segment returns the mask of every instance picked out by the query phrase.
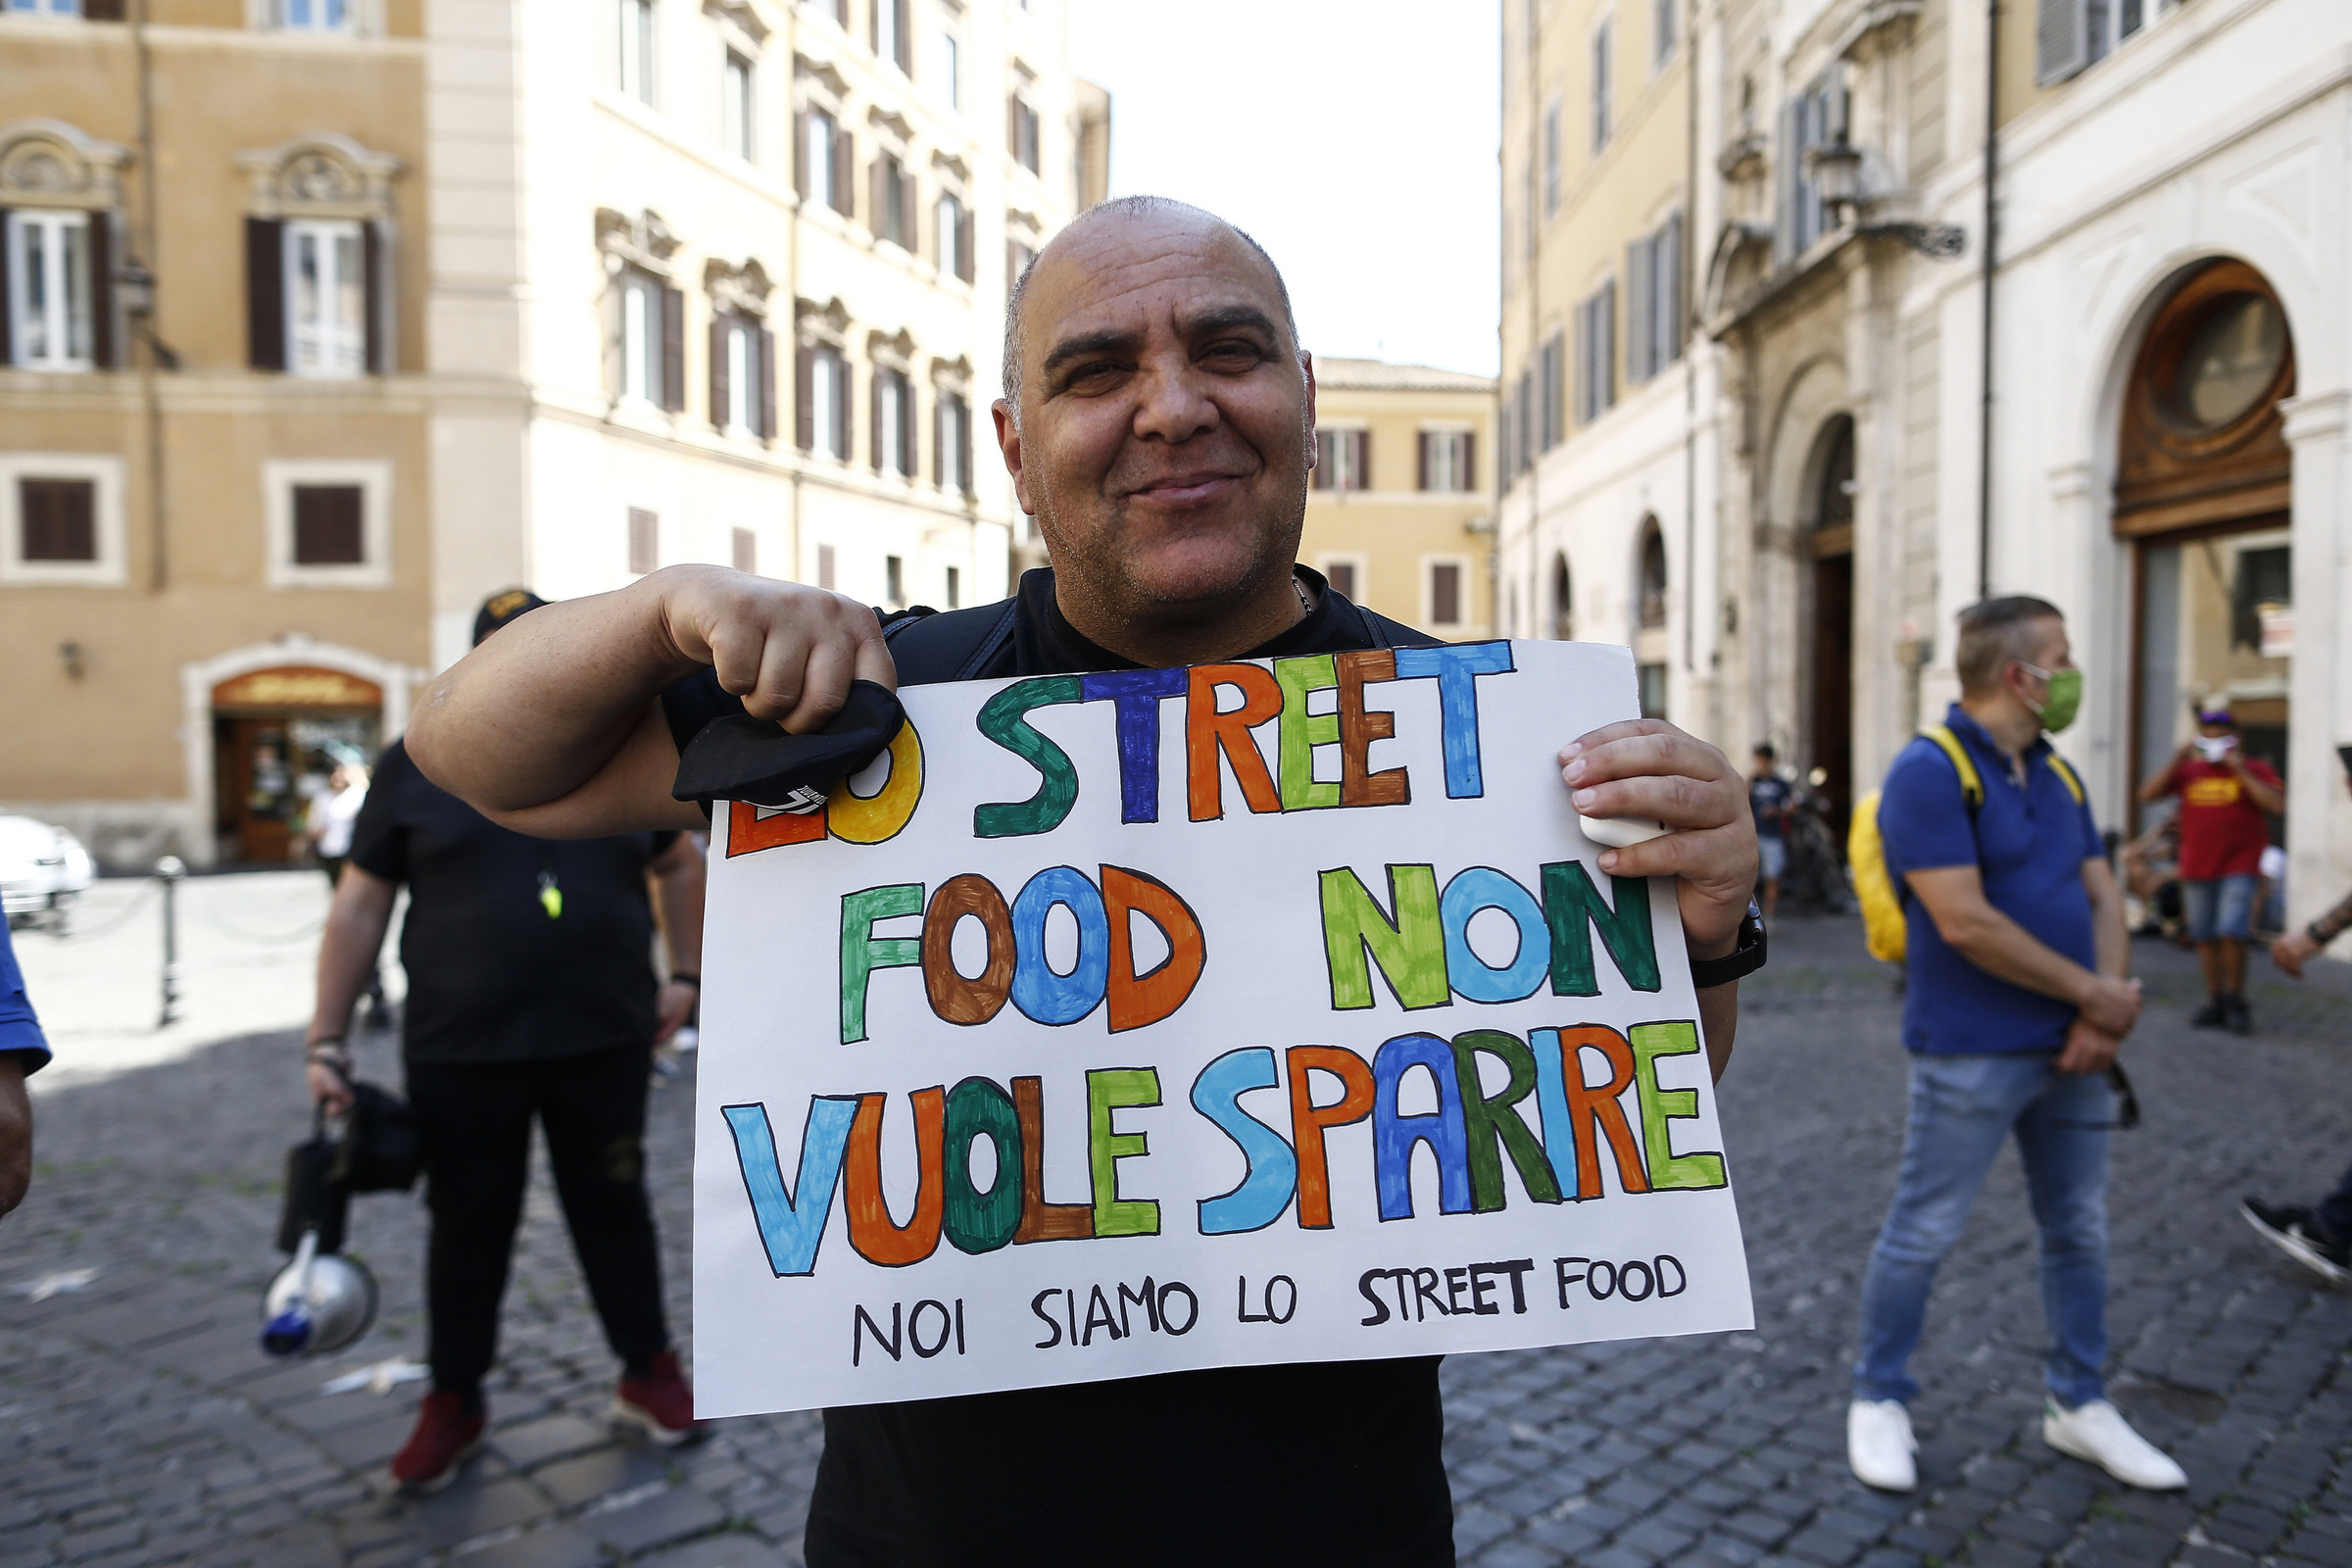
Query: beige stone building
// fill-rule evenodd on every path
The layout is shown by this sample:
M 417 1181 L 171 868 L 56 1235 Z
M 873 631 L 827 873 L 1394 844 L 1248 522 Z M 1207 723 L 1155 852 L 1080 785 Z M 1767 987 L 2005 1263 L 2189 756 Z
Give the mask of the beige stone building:
M 1992 10 L 1953 0 L 1516 0 L 1505 6 L 1503 623 L 1541 634 L 1657 640 L 1640 656 L 1666 713 L 1736 752 L 1768 739 L 1841 810 L 1953 694 L 1953 614 L 1986 593 L 2035 592 L 2063 608 L 2087 677 L 2082 716 L 2059 743 L 2083 774 L 2100 823 L 2128 832 L 2148 823 L 2132 791 L 2189 729 L 2189 700 L 2225 700 L 2286 779 L 2289 917 L 2302 919 L 2352 884 L 2352 810 L 2336 750 L 2352 742 L 2352 306 L 2342 286 L 2352 251 L 2352 11 L 2337 0 L 2038 0 Z M 1642 248 L 1666 212 L 1684 213 L 1679 315 L 1644 327 Z M 1649 380 L 1642 350 L 1671 325 L 1681 358 Z M 1618 388 L 1603 389 L 1583 347 L 1609 334 Z M 1556 205 L 1549 177 L 1555 113 L 1567 152 Z
M 878 603 L 969 604 L 1002 594 L 1026 531 L 986 433 L 1009 278 L 1052 231 L 1103 193 L 1109 104 L 1067 74 L 1060 0 L 44 0 L 0 11 L 0 650 L 10 740 L 0 751 L 0 803 L 71 825 L 117 864 L 171 849 L 198 862 L 286 858 L 308 784 L 338 743 L 367 749 L 399 732 L 416 683 L 463 653 L 479 600 L 514 582 L 558 598 L 612 589 L 663 564 L 705 560 L 828 585 Z
M 1485 377 L 1423 367 L 1321 357 L 1315 363 L 1319 460 L 1309 491 L 1299 558 L 1325 574 L 1342 593 L 1378 612 L 1451 641 L 1493 636 L 1492 578 L 1494 381 Z
M 1681 0 L 1515 0 L 1504 7 L 1502 353 L 1503 476 L 1497 557 L 1505 633 L 1621 643 L 1634 648 L 1645 710 L 1682 717 L 1706 707 L 1711 671 L 1692 660 L 1689 593 L 1700 505 L 1692 418 L 1705 368 L 1688 342 L 1691 173 L 1688 20 Z

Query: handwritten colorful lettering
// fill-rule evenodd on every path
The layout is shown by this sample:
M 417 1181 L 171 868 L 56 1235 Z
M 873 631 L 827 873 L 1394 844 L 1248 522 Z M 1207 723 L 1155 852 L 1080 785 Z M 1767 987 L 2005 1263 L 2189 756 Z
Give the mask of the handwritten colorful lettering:
M 734 804 L 716 814 L 696 1165 L 695 1304 L 701 1414 L 731 1414 L 961 1394 L 1208 1366 L 1450 1352 L 1748 1327 L 1746 1269 L 1671 889 L 1606 876 L 1568 805 L 1552 756 L 1565 740 L 1635 710 L 1634 669 L 1623 648 L 1501 642 L 920 688 L 902 694 L 909 720 L 885 757 L 808 815 Z

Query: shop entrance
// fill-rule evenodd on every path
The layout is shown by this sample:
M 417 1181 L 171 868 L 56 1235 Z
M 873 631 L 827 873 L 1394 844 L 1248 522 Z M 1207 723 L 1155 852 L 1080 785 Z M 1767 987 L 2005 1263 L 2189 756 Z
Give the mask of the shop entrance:
M 2292 463 L 2278 403 L 2293 394 L 2295 371 L 2291 335 L 2278 298 L 2262 274 L 2240 262 L 2218 262 L 2184 275 L 2159 310 L 2139 352 L 2125 402 L 2115 514 L 2116 531 L 2133 550 L 2135 593 L 2132 755 L 2137 781 L 2155 773 L 2193 731 L 2197 706 L 2228 706 L 2236 716 L 2247 752 L 2286 773 L 2294 618 L 2288 516 Z M 2167 808 L 2135 805 L 2133 832 L 2152 824 Z
M 381 742 L 382 690 L 375 684 L 344 672 L 316 666 L 285 666 L 248 672 L 215 686 L 212 695 L 216 787 L 215 826 L 220 860 L 255 864 L 284 864 L 308 861 L 307 820 L 312 802 L 325 790 L 328 776 L 338 761 L 355 756 L 371 761 Z

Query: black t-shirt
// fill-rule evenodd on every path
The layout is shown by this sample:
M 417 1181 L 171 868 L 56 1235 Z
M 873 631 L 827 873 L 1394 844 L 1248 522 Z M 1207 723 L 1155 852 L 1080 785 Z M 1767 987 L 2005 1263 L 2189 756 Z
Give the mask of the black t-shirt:
M 645 882 L 649 864 L 677 835 L 649 832 L 581 841 L 540 841 L 499 826 L 425 778 L 396 740 L 380 757 L 354 830 L 350 861 L 376 876 L 410 885 L 411 901 L 400 943 L 409 988 L 404 1013 L 405 1052 L 411 1061 L 487 1063 L 561 1058 L 626 1044 L 651 1045 L 656 1029 L 656 979 L 652 965 L 653 919 Z
M 1115 1560 L 1122 1565 L 1431 1568 L 1454 1563 L 1436 1356 L 1205 1370 L 969 1396 L 831 1409 L 804 1544 L 810 1568 L 1044 1568 Z M 987 679 L 1139 667 L 1082 637 L 1056 608 L 1050 568 L 1024 574 L 1011 639 L 980 673 Z M 1244 658 L 1262 658 L 1434 643 L 1435 639 L 1362 611 L 1301 569 L 1322 592 L 1313 612 Z M 709 718 L 742 710 L 707 670 L 664 693 L 665 716 L 682 746 Z

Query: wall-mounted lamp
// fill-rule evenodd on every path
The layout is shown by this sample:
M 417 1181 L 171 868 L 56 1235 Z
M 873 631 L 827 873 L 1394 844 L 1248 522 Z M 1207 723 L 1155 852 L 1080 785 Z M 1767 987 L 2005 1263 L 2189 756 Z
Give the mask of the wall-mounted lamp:
M 1874 199 L 1863 191 L 1863 152 L 1841 139 L 1814 145 L 1804 152 L 1805 176 L 1815 187 L 1825 207 L 1834 214 L 1842 211 L 1859 235 L 1895 238 L 1920 253 L 1936 259 L 1955 259 L 1965 251 L 1965 232 L 1957 226 L 1907 221 L 1866 222 L 1862 211 Z

